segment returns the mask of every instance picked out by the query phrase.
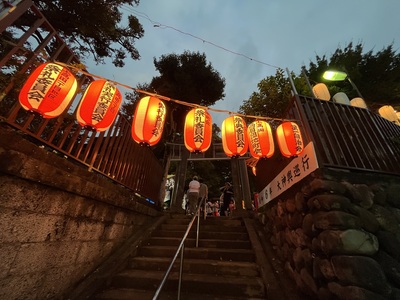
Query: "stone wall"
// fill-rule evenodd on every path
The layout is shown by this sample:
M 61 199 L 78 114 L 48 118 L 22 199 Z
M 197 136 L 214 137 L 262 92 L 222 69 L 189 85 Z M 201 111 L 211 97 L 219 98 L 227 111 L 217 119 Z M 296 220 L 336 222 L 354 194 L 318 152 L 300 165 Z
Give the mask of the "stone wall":
M 139 235 L 160 217 L 160 212 L 145 202 L 136 198 L 124 188 L 101 177 L 64 158 L 42 149 L 26 140 L 11 130 L 1 127 L 0 134 L 0 299 L 66 299 L 79 283 L 96 269 L 118 248 L 135 235 Z
M 285 264 L 285 268 L 294 281 L 298 289 L 315 299 L 400 299 L 400 177 L 335 170 L 318 170 L 304 182 L 295 187 L 296 191 L 292 191 L 264 206 L 259 212 L 259 219 L 275 249 L 277 258 Z

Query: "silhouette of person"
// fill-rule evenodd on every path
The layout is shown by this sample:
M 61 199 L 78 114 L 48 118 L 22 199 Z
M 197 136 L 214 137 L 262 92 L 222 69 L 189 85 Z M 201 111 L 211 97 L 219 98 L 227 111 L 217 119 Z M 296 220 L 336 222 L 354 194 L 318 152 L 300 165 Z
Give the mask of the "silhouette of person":
M 228 182 L 226 182 L 224 186 L 220 188 L 223 194 L 223 203 L 220 208 L 220 216 L 227 216 L 227 212 L 229 208 L 230 201 L 232 200 L 233 194 L 233 190 L 231 184 Z
M 194 176 L 192 180 L 193 181 L 190 181 L 188 190 L 187 195 L 188 200 L 189 204 L 188 214 L 190 215 L 194 215 L 198 202 L 200 187 L 200 183 L 197 176 Z

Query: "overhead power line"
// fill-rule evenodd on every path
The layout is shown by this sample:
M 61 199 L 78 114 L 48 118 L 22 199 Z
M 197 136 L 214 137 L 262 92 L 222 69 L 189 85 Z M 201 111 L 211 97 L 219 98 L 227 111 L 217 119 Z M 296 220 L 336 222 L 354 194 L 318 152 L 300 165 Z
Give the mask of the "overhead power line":
M 272 64 L 267 63 L 251 57 L 247 55 L 231 50 L 225 47 L 219 45 L 215 43 L 202 38 L 195 35 L 191 33 L 185 32 L 172 26 L 163 24 L 160 23 L 152 20 L 148 15 L 144 13 L 131 8 L 130 7 L 126 5 L 122 5 L 122 9 L 147 20 L 154 26 L 152 27 L 163 29 L 171 29 L 175 31 L 184 35 L 186 35 L 203 42 L 211 45 L 222 50 L 230 53 L 235 55 L 243 57 L 251 61 L 270 67 L 277 69 L 279 69 L 279 68 L 283 69 L 282 67 L 276 66 Z

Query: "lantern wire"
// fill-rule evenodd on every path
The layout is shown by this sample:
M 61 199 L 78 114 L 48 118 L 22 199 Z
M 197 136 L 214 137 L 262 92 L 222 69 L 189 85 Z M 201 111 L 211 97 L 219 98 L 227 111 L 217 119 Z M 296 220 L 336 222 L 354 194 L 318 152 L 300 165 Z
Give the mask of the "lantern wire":
M 129 12 L 134 14 L 149 21 L 153 26 L 153 27 L 161 29 L 170 29 L 175 31 L 181 34 L 189 36 L 202 42 L 210 45 L 235 55 L 243 57 L 247 59 L 263 65 L 264 65 L 277 69 L 282 68 L 271 64 L 267 63 L 248 56 L 244 54 L 237 52 L 234 51 L 210 41 L 206 40 L 191 33 L 186 32 L 172 26 L 159 23 L 159 22 L 154 21 L 146 14 L 137 10 L 127 7 L 129 6 L 123 5 L 122 9 Z
M 174 99 L 158 94 L 135 88 L 122 83 L 117 82 L 113 80 L 105 78 L 101 76 L 90 73 L 77 66 L 72 65 L 57 61 L 53 62 L 57 64 L 74 70 L 77 72 L 90 77 L 106 80 L 112 82 L 116 85 L 135 91 L 135 92 L 158 98 L 162 100 L 173 102 L 182 105 L 194 108 L 200 108 L 211 111 L 221 113 L 226 113 L 230 115 L 234 115 L 239 116 L 246 118 L 250 118 L 260 120 L 273 120 L 281 122 L 286 121 L 294 121 L 296 120 L 288 119 L 276 118 L 270 117 L 258 116 L 243 114 L 226 110 L 212 108 L 176 99 Z

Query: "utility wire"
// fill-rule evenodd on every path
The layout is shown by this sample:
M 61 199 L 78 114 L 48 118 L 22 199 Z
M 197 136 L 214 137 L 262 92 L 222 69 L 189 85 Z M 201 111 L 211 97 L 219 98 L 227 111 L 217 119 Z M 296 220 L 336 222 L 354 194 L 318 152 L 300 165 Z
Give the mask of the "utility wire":
M 283 69 L 283 68 L 256 59 L 241 53 L 237 52 L 236 52 L 225 47 L 219 45 L 213 42 L 211 42 L 195 35 L 181 30 L 169 25 L 165 25 L 158 22 L 154 21 L 146 14 L 131 8 L 126 5 L 122 5 L 121 9 L 129 12 L 136 15 L 149 21 L 153 26 L 154 27 L 162 29 L 171 29 L 177 32 L 191 37 L 195 39 L 197 39 L 203 42 L 211 45 L 222 50 L 230 53 L 235 55 L 243 57 L 247 59 L 255 62 L 261 64 L 277 69 Z

